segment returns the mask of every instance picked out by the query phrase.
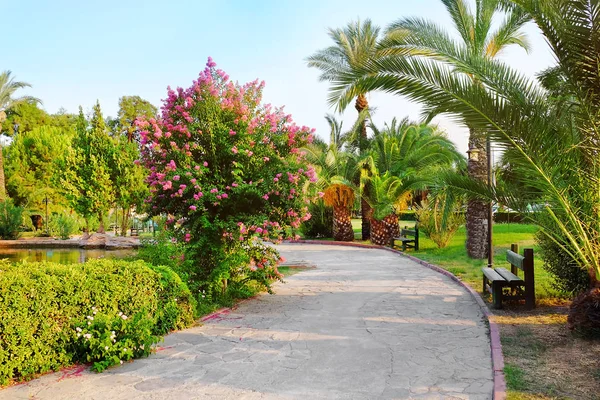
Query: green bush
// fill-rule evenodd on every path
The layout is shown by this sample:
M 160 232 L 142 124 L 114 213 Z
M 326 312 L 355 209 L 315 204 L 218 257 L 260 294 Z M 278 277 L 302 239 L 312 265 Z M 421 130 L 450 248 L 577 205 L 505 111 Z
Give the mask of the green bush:
M 407 211 L 402 211 L 398 213 L 398 217 L 400 221 L 417 221 L 417 216 L 415 212 L 416 211 L 409 210 L 405 210 Z
M 77 232 L 79 228 L 79 223 L 75 216 L 67 214 L 54 214 L 49 223 L 50 236 L 57 236 L 64 240 L 69 239 L 71 235 Z
M 0 263 L 0 386 L 10 381 L 27 379 L 35 374 L 57 369 L 75 362 L 91 362 L 95 371 L 101 371 L 107 367 L 133 358 L 147 355 L 151 350 L 151 345 L 160 340 L 160 336 L 172 330 L 183 328 L 192 324 L 195 302 L 190 292 L 177 274 L 165 267 L 153 267 L 142 261 L 104 260 L 90 260 L 83 264 L 65 265 L 50 263 L 27 263 L 11 264 L 7 262 Z
M 311 202 L 309 206 L 309 213 L 312 215 L 310 219 L 302 223 L 300 229 L 305 238 L 329 238 L 333 237 L 333 211 L 332 207 L 327 207 L 321 198 L 315 202 Z
M 20 229 L 23 219 L 23 213 L 24 209 L 21 207 L 15 206 L 11 198 L 4 201 L 0 201 L 0 238 L 6 240 L 15 239 L 19 238 L 21 234 Z
M 590 278 L 587 271 L 579 267 L 567 253 L 552 239 L 540 232 L 536 234 L 536 241 L 540 248 L 543 262 L 543 268 L 554 278 L 553 286 L 558 290 L 569 295 L 573 296 L 585 291 L 590 288 Z M 564 241 L 565 245 L 568 241 Z

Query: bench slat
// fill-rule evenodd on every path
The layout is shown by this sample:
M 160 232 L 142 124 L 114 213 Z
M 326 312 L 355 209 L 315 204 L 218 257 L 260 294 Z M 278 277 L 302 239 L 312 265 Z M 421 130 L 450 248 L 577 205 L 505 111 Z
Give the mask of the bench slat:
M 415 240 L 414 238 L 400 237 L 395 237 L 394 240 L 406 242 L 414 242 Z
M 508 282 L 512 283 L 516 283 L 515 282 L 524 284 L 524 281 L 516 275 L 504 268 L 497 268 L 494 270 Z
M 506 260 L 511 264 L 517 267 L 522 270 L 523 270 L 523 264 L 525 259 L 526 258 L 514 252 L 509 250 L 508 252 L 507 250 Z
M 493 269 L 488 267 L 484 267 L 486 268 L 482 268 L 482 270 L 487 279 L 492 282 L 495 281 L 505 281 L 505 279 Z
M 416 231 L 414 230 L 410 230 L 402 229 L 401 232 L 402 235 L 407 235 L 416 236 Z

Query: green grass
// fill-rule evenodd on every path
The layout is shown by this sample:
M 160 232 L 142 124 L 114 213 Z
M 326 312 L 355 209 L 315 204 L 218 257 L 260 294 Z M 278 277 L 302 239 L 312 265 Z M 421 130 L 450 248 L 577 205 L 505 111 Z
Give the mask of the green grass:
M 525 379 L 525 374 L 523 370 L 517 366 L 512 365 L 507 363 L 504 368 L 504 372 L 507 385 L 511 390 L 517 390 L 515 391 L 523 390 L 527 389 L 528 385 Z
M 446 248 L 438 249 L 434 242 L 420 234 L 420 251 L 410 252 L 415 256 L 445 269 L 458 276 L 477 290 L 482 291 L 481 285 L 482 275 L 481 268 L 487 266 L 487 260 L 475 260 L 468 257 L 465 250 L 466 234 L 465 227 L 461 227 Z M 560 297 L 559 293 L 551 287 L 552 278 L 542 267 L 542 261 L 539 257 L 539 249 L 535 244 L 534 235 L 537 230 L 536 226 L 524 224 L 496 224 L 493 228 L 494 265 L 498 267 L 508 267 L 505 256 L 512 243 L 519 244 L 521 254 L 524 248 L 534 248 L 535 260 L 535 272 L 536 298 L 551 298 Z

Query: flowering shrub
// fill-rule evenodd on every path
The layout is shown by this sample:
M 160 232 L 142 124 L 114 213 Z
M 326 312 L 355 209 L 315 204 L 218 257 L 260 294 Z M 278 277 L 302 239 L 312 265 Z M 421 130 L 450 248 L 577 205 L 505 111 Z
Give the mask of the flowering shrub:
M 152 320 L 148 318 L 146 312 L 136 313 L 133 317 L 129 317 L 121 312 L 105 314 L 100 310 L 92 306 L 92 313 L 82 322 L 75 324 L 76 335 L 75 348 L 76 359 L 85 362 L 92 362 L 92 369 L 99 372 L 113 365 L 121 364 L 132 359 L 147 356 L 151 353 L 152 345 L 161 339 L 153 334 L 153 327 Z
M 160 336 L 172 330 L 186 327 L 193 323 L 194 300 L 189 290 L 176 273 L 165 267 L 153 267 L 141 261 L 131 262 L 120 260 L 93 260 L 83 264 L 65 265 L 50 263 L 29 263 L 11 264 L 7 262 L 0 262 L 0 385 L 16 380 L 25 379 L 34 374 L 50 371 L 75 362 L 92 362 L 95 370 L 100 371 L 111 365 L 148 354 L 152 344 L 160 341 Z
M 304 196 L 307 183 L 316 180 L 314 168 L 307 166 L 304 153 L 301 148 L 312 141 L 312 131 L 305 127 L 298 127 L 282 109 L 260 104 L 263 84 L 256 81 L 243 85 L 236 84 L 209 58 L 206 68 L 188 89 L 168 90 L 168 96 L 163 105 L 161 119 L 137 120 L 137 126 L 141 129 L 142 161 L 151 172 L 147 180 L 151 188 L 151 195 L 148 201 L 152 215 L 169 215 L 167 222 L 176 233 L 179 241 L 186 243 L 186 256 L 193 259 L 193 269 L 187 273 L 188 279 L 199 283 L 212 295 L 225 290 L 228 283 L 239 283 L 255 280 L 268 287 L 269 280 L 279 276 L 277 269 L 278 253 L 263 241 L 280 241 L 287 229 L 299 227 L 302 221 L 310 218 Z

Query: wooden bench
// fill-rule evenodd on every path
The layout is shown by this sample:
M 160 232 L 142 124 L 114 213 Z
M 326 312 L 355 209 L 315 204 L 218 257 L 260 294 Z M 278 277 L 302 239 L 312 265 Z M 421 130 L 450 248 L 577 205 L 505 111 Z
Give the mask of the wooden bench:
M 396 240 L 402 242 L 402 251 L 406 251 L 409 247 L 419 251 L 419 234 L 418 225 L 415 225 L 414 229 L 409 229 L 405 225 L 405 228 L 401 230 L 399 237 L 392 237 L 391 242 L 391 247 L 394 248 Z
M 482 268 L 483 274 L 483 292 L 488 291 L 492 294 L 494 308 L 501 309 L 503 300 L 525 300 L 525 304 L 528 309 L 535 308 L 534 262 L 534 256 L 533 249 L 525 249 L 523 256 L 519 255 L 518 245 L 512 243 L 511 250 L 507 251 L 506 259 L 512 267 L 510 271 L 504 268 Z M 522 280 L 518 275 L 519 270 L 524 271 L 524 277 Z

